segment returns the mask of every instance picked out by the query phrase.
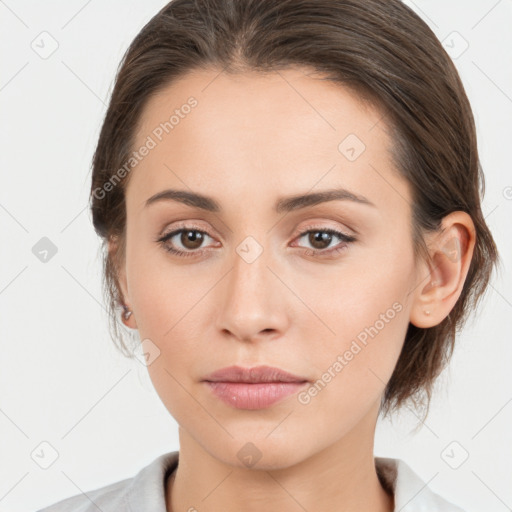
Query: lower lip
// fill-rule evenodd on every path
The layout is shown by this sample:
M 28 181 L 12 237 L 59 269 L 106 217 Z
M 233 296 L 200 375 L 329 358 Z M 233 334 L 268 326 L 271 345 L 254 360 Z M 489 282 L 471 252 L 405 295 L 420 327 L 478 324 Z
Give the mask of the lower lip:
M 217 397 L 229 405 L 241 409 L 261 409 L 266 408 L 274 404 L 288 396 L 295 393 L 309 382 L 283 382 L 261 383 L 244 383 L 222 382 L 216 382 L 204 381 Z

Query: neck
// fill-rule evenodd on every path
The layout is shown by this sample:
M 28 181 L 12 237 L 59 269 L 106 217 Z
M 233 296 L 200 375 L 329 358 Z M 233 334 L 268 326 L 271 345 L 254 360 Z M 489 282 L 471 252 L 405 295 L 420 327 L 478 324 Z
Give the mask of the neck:
M 376 419 L 375 415 L 370 415 L 375 421 L 362 422 L 335 443 L 302 458 L 297 464 L 260 469 L 241 467 L 227 463 L 210 454 L 180 427 L 180 450 L 178 467 L 168 480 L 166 491 L 167 512 L 191 510 L 211 510 L 259 512 L 263 510 L 278 510 L 282 512 L 295 512 L 301 509 L 313 512 L 332 510 L 343 512 L 366 510 L 374 512 L 394 512 L 394 498 L 386 492 L 380 482 L 376 471 L 373 450 L 373 441 Z

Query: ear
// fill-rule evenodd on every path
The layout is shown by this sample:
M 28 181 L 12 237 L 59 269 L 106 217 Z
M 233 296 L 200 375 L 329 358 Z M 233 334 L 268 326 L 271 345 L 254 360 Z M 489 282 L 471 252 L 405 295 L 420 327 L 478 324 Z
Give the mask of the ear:
M 122 298 L 122 301 L 132 313 L 127 320 L 124 316 L 124 311 L 121 311 L 121 320 L 128 328 L 137 329 L 137 324 L 135 318 L 128 291 L 125 259 L 121 264 L 117 264 L 117 252 L 119 249 L 118 239 L 110 238 L 108 242 L 108 251 L 111 258 L 116 265 L 117 279 L 120 289 L 119 291 Z
M 469 214 L 461 211 L 455 211 L 443 218 L 441 232 L 437 232 L 427 238 L 427 244 L 433 263 L 424 261 L 419 267 L 419 273 L 416 287 L 412 292 L 414 296 L 410 316 L 410 322 L 420 328 L 432 327 L 440 323 L 447 317 L 459 298 L 463 288 L 472 258 L 476 239 L 474 224 Z

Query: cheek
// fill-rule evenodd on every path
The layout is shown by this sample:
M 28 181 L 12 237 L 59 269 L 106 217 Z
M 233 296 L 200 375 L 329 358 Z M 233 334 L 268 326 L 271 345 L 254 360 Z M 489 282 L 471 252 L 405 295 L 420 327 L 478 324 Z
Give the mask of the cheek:
M 412 255 L 406 251 L 399 251 L 397 246 L 389 247 L 388 251 L 347 260 L 339 271 L 331 271 L 302 278 L 296 292 L 311 308 L 314 313 L 301 316 L 297 326 L 297 333 L 304 342 L 303 350 L 308 354 L 323 384 L 328 382 L 329 392 L 324 394 L 325 399 L 339 397 L 348 402 L 357 400 L 364 409 L 364 396 L 367 401 L 374 401 L 383 390 L 393 371 L 401 351 L 409 323 L 409 308 L 407 295 L 410 288 L 412 276 Z M 314 349 L 308 346 L 308 340 L 315 339 Z
M 398 360 L 408 325 L 406 311 L 399 301 L 392 301 L 386 296 L 379 297 L 368 295 L 356 309 L 348 305 L 346 309 L 333 312 L 332 316 L 324 318 L 335 328 L 336 336 L 321 337 L 321 342 L 313 349 L 308 347 L 309 359 L 314 366 L 317 380 L 298 397 L 303 409 L 296 412 L 302 416 L 305 425 L 314 416 L 315 422 L 330 426 L 325 432 L 326 437 L 344 435 L 362 420 L 381 398 Z
M 159 247 L 155 244 L 146 246 L 142 244 L 128 252 L 126 264 L 130 296 L 134 309 L 137 313 L 137 326 L 141 338 L 154 338 L 163 341 L 181 336 L 184 326 L 190 327 L 190 316 L 197 316 L 196 307 L 208 293 L 215 281 L 210 272 L 207 276 L 203 270 L 200 279 L 194 265 L 173 264 L 163 248 Z M 187 331 L 189 336 L 181 341 L 189 341 L 193 336 L 193 331 Z
M 379 301 L 374 297 L 361 304 L 357 310 L 347 309 L 345 313 L 338 311 L 336 316 L 332 315 L 330 324 L 334 326 L 336 335 L 316 336 L 317 343 L 314 351 L 309 347 L 310 360 L 322 385 L 327 384 L 332 392 L 332 399 L 336 395 L 349 402 L 355 400 L 364 408 L 367 401 L 373 402 L 383 390 L 393 371 L 401 351 L 408 324 L 406 311 L 400 302 Z M 326 315 L 327 323 L 329 319 Z

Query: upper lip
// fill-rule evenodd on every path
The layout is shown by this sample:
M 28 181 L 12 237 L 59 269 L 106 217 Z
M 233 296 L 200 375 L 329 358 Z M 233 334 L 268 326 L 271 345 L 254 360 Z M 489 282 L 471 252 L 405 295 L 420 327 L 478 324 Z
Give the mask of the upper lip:
M 245 368 L 238 366 L 229 366 L 213 372 L 203 379 L 204 381 L 219 382 L 244 382 L 248 383 L 275 382 L 305 382 L 309 379 L 295 375 L 276 367 L 264 366 L 259 366 L 251 368 Z

